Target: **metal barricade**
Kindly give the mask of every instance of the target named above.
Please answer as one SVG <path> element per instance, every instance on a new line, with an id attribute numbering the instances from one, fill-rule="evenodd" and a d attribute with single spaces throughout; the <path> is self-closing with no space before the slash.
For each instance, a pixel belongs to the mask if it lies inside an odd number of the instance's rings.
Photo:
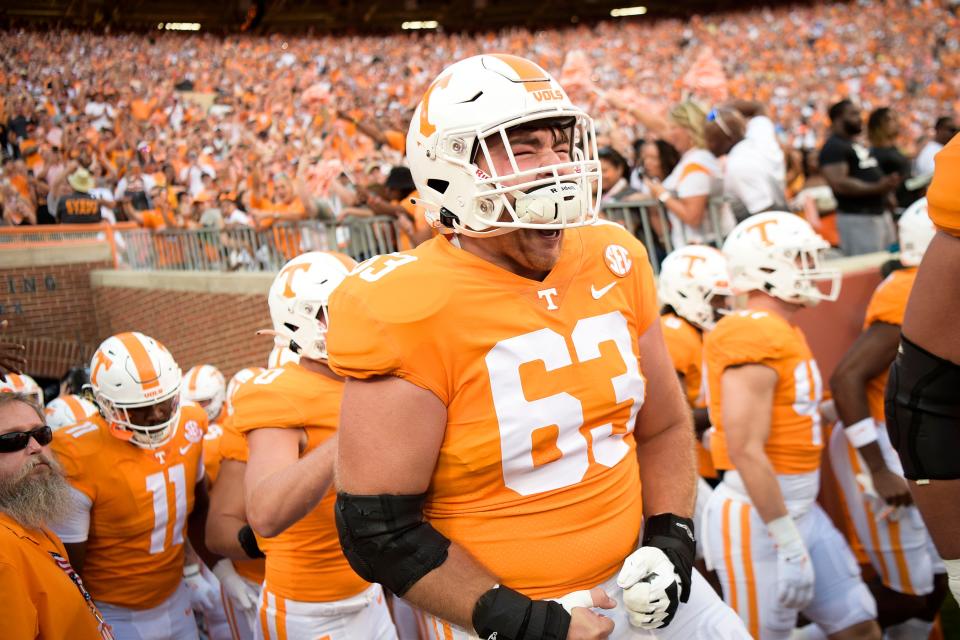
<path id="1" fill-rule="evenodd" d="M 664 205 L 656 199 L 605 202 L 601 206 L 601 217 L 621 224 L 644 244 L 651 261 L 655 274 L 659 272 L 659 265 L 663 258 L 675 249 L 671 233 L 671 223 Z M 723 223 L 726 217 L 724 209 L 730 205 L 721 197 L 709 199 L 707 211 L 707 220 L 708 228 L 704 242 L 719 249 L 733 225 Z"/>
<path id="2" fill-rule="evenodd" d="M 164 230 L 154 231 L 135 229 L 123 233 L 118 262 L 121 267 L 138 270 L 263 271 L 275 271 L 290 259 L 304 252 L 318 250 L 344 252 L 359 262 L 372 256 L 397 251 L 397 227 L 392 217 L 353 218 L 335 223 L 314 220 L 298 222 L 279 222 L 265 229 L 258 230 L 248 227 L 236 227 L 221 229 Z"/>
<path id="3" fill-rule="evenodd" d="M 104 222 L 95 224 L 70 224 L 0 227 L 0 248 L 31 247 L 61 247 L 68 248 L 72 245 L 85 244 L 106 244 L 110 249 L 114 264 L 118 264 L 119 260 L 118 252 L 122 247 L 122 233 L 137 230 L 137 224 L 130 222 L 111 224 Z"/>

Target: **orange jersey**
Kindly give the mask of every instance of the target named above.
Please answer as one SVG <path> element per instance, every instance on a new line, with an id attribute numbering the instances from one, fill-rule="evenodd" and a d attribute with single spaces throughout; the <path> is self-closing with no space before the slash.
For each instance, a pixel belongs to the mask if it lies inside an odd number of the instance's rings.
<path id="1" fill-rule="evenodd" d="M 86 557 L 82 574 L 88 589 L 96 600 L 137 610 L 155 607 L 168 598 L 181 582 L 184 560 L 185 524 L 193 507 L 195 484 L 202 479 L 202 440 L 207 421 L 206 413 L 197 406 L 187 405 L 182 408 L 176 434 L 166 445 L 155 450 L 145 450 L 112 436 L 104 419 L 97 415 L 87 422 L 57 430 L 52 445 L 72 486 L 91 502 Z"/>
<path id="2" fill-rule="evenodd" d="M 51 531 L 26 529 L 4 513 L 0 513 L 0 615 L 3 621 L 3 637 L 15 640 L 33 640 L 39 638 L 82 640 L 104 640 L 112 637 L 104 626 L 102 630 L 99 615 L 92 601 L 87 601 L 81 588 L 74 580 L 75 574 L 67 559 L 67 554 L 60 540 Z"/>
<path id="3" fill-rule="evenodd" d="M 212 485 L 216 480 L 216 474 L 211 475 L 211 468 L 214 463 L 218 472 L 223 460 L 231 460 L 246 463 L 248 456 L 246 441 L 244 437 L 233 428 L 231 419 L 228 415 L 218 424 L 212 425 L 207 435 L 211 434 L 215 428 L 219 432 L 209 455 L 216 458 L 216 463 L 207 461 L 207 440 L 205 440 L 204 457 L 204 462 L 209 480 Z M 265 562 L 262 558 L 252 560 L 231 560 L 238 574 L 257 584 L 263 583 L 265 575 Z M 258 544 L 262 545 L 263 539 L 258 538 Z"/>
<path id="4" fill-rule="evenodd" d="M 423 512 L 437 530 L 466 549 L 505 583 L 531 597 L 554 597 L 600 584 L 618 570 L 623 560 L 636 546 L 642 515 L 639 473 L 632 430 L 645 393 L 637 340 L 659 317 L 650 263 L 642 245 L 619 225 L 604 224 L 565 230 L 560 260 L 543 282 L 522 278 L 451 244 L 447 237 L 435 237 L 409 252 L 376 257 L 358 267 L 331 295 L 328 346 L 332 368 L 342 375 L 360 379 L 392 374 L 434 393 L 447 407 L 447 425 Z"/>
<path id="5" fill-rule="evenodd" d="M 892 272 L 875 290 L 869 302 L 863 328 L 865 330 L 875 323 L 879 322 L 898 326 L 902 325 L 908 299 L 917 275 L 918 268 L 908 268 Z M 871 415 L 879 424 L 885 422 L 884 405 L 884 394 L 889 371 L 884 370 L 881 374 L 869 381 L 867 387 L 867 394 Z"/>
<path id="6" fill-rule="evenodd" d="M 778 474 L 798 474 L 812 472 L 819 468 L 823 442 L 819 406 L 822 395 L 822 379 L 804 335 L 800 329 L 773 313 L 746 310 L 725 316 L 705 338 L 704 351 L 707 371 L 709 411 L 715 432 L 711 439 L 711 452 L 717 469 L 734 469 L 728 454 L 722 412 L 721 377 L 727 367 L 748 364 L 762 364 L 777 372 L 778 379 L 773 400 L 771 429 L 764 450 Z"/>
<path id="7" fill-rule="evenodd" d="M 271 593 L 301 602 L 332 602 L 355 596 L 370 585 L 353 572 L 342 552 L 334 518 L 335 489 L 331 488 L 313 511 L 278 536 L 271 538 L 257 538 L 266 557 L 266 584 Z M 306 455 L 336 433 L 343 383 L 322 374 L 311 372 L 295 363 L 288 363 L 281 368 L 267 370 L 243 385 L 237 391 L 232 402 L 231 426 L 242 433 L 265 427 L 303 429 L 309 442 L 300 455 Z"/>
<path id="8" fill-rule="evenodd" d="M 960 237 L 960 134 L 958 134 L 942 149 L 935 155 L 935 169 L 933 179 L 927 191 L 928 213 L 931 219 L 938 228 L 952 235 Z"/>
<path id="9" fill-rule="evenodd" d="M 684 388 L 689 403 L 692 408 L 702 408 L 706 407 L 702 391 L 702 371 L 703 341 L 701 333 L 689 322 L 671 313 L 661 316 L 661 326 L 665 342 L 672 362 L 677 373 L 683 376 Z M 711 454 L 698 442 L 696 446 L 699 474 L 706 478 L 716 478 L 718 474 L 713 464 Z"/>

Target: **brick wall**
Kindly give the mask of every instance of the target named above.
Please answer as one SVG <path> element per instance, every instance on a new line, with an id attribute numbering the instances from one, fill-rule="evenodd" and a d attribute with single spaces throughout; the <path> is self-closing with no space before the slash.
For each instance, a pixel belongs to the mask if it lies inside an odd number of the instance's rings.
<path id="1" fill-rule="evenodd" d="M 196 364 L 207 363 L 217 366 L 228 378 L 239 369 L 249 366 L 265 366 L 273 343 L 271 337 L 255 335 L 256 330 L 271 327 L 265 295 L 273 276 L 269 274 L 223 274 L 139 272 L 96 272 L 94 276 L 93 297 L 99 334 L 101 338 L 124 331 L 136 330 L 160 340 L 173 354 L 184 371 Z"/>
<path id="2" fill-rule="evenodd" d="M 63 247 L 7 248 L 0 250 L 0 320 L 8 320 L 6 335 L 27 345 L 28 373 L 36 377 L 60 377 L 69 367 L 87 362 L 100 337 L 96 321 L 90 272 L 111 266 L 109 250 L 102 246 L 83 246 L 69 249 Z"/>

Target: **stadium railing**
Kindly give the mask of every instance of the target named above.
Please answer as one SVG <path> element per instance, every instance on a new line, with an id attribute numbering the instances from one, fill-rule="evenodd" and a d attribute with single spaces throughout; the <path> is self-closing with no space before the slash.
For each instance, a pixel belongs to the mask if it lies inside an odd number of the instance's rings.
<path id="1" fill-rule="evenodd" d="M 644 244 L 653 265 L 655 274 L 659 272 L 659 264 L 665 256 L 674 249 L 666 210 L 663 204 L 655 198 L 631 201 L 612 201 L 601 205 L 601 217 L 621 224 Z M 725 237 L 720 221 L 725 207 L 729 206 L 724 198 L 713 198 L 708 202 L 707 215 L 707 244 L 720 249 Z"/>
<path id="2" fill-rule="evenodd" d="M 121 232 L 118 244 L 119 267 L 134 270 L 231 271 L 271 271 L 279 269 L 286 261 L 304 252 L 318 250 L 343 252 L 359 262 L 376 255 L 398 251 L 397 225 L 392 217 L 376 217 L 348 219 L 334 223 L 315 221 L 281 222 L 261 230 L 245 227 L 219 229 L 169 230 L 154 231 L 138 229 Z"/>
<path id="3" fill-rule="evenodd" d="M 121 242 L 121 234 L 138 228 L 134 222 L 112 223 L 47 225 L 7 227 L 0 227 L 0 249 L 25 246 L 38 247 L 56 247 L 61 246 L 67 249 L 72 246 L 105 243 L 110 247 L 111 256 L 115 266 L 119 264 L 118 246 Z"/>

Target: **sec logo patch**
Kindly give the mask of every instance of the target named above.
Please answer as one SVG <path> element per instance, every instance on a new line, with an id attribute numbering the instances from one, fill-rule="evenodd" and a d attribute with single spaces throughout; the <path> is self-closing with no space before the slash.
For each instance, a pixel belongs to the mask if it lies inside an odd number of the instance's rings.
<path id="1" fill-rule="evenodd" d="M 188 442 L 193 443 L 197 443 L 201 441 L 204 436 L 203 432 L 195 420 L 189 420 L 185 426 L 185 436 Z"/>
<path id="2" fill-rule="evenodd" d="M 626 248 L 616 244 L 609 244 L 604 251 L 604 259 L 607 267 L 617 277 L 625 277 L 630 271 L 632 267 L 632 261 Z"/>

